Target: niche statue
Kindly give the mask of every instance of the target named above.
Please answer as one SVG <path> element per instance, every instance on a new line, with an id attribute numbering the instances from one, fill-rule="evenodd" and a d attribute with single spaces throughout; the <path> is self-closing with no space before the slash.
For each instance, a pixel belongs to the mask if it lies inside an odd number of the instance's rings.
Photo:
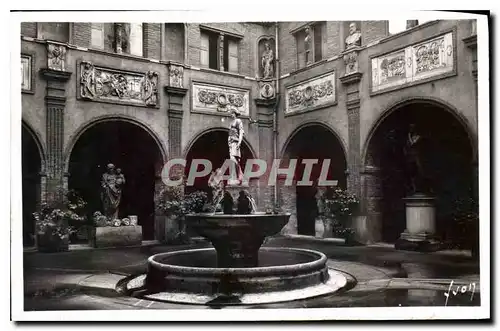
<path id="1" fill-rule="evenodd" d="M 406 158 L 406 163 L 408 174 L 410 181 L 410 190 L 411 194 L 419 194 L 431 193 L 431 189 L 429 183 L 429 178 L 425 166 L 424 159 L 426 150 L 425 145 L 424 137 L 418 132 L 415 124 L 410 124 L 407 136 L 406 144 L 404 149 L 404 153 Z"/>

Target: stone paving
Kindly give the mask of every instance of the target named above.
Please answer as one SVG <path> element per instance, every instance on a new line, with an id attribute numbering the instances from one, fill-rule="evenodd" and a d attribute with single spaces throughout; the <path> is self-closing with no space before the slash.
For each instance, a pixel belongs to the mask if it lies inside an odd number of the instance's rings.
<path id="1" fill-rule="evenodd" d="M 319 250 L 329 257 L 328 266 L 353 276 L 357 282 L 353 288 L 323 297 L 291 302 L 261 305 L 248 305 L 243 308 L 340 307 L 413 306 L 473 306 L 480 305 L 479 280 L 479 263 L 462 252 L 447 252 L 423 253 L 399 251 L 387 246 L 366 246 L 352 247 L 338 246 L 331 243 L 307 241 L 288 238 L 272 238 L 266 242 L 265 246 L 284 246 Z M 201 242 L 190 245 L 176 246 L 156 246 L 110 249 L 79 250 L 62 253 L 46 254 L 30 252 L 24 254 L 24 272 L 25 310 L 49 310 L 146 309 L 191 308 L 204 309 L 210 307 L 168 303 L 128 297 L 116 292 L 116 284 L 127 276 L 146 273 L 147 258 L 156 253 L 182 249 L 211 247 L 209 243 Z M 446 302 L 444 293 L 449 289 L 452 280 L 453 285 L 467 287 L 466 293 L 455 295 Z M 475 283 L 475 291 L 470 287 Z"/>

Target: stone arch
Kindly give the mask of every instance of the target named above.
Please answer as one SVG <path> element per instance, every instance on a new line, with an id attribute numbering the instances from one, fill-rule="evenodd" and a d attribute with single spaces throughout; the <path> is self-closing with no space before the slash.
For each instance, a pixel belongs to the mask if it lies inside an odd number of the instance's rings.
<path id="1" fill-rule="evenodd" d="M 163 239 L 163 222 L 158 218 L 157 199 L 162 189 L 161 171 L 167 159 L 166 149 L 158 135 L 143 123 L 133 118 L 120 116 L 103 116 L 92 120 L 84 124 L 73 134 L 65 151 L 65 166 L 68 176 L 68 188 L 76 190 L 87 202 L 87 215 L 90 219 L 95 211 L 103 211 L 100 183 L 103 174 L 106 170 L 106 164 L 111 163 L 115 164 L 117 168 L 121 168 L 126 179 L 122 192 L 121 201 L 119 208 L 118 218 L 123 218 L 132 215 L 138 216 L 138 222 L 142 227 L 142 235 L 144 240 Z"/>
<path id="2" fill-rule="evenodd" d="M 347 153 L 344 141 L 340 137 L 333 129 L 324 123 L 315 121 L 311 121 L 302 124 L 291 133 L 280 151 L 280 168 L 286 168 L 290 159 L 298 159 L 295 169 L 293 181 L 291 186 L 287 185 L 284 178 L 278 176 L 278 200 L 281 207 L 292 214 L 290 221 L 285 228 L 284 232 L 315 236 L 331 236 L 331 234 L 317 233 L 317 224 L 318 220 L 317 209 L 319 187 L 325 185 L 318 181 L 323 173 L 324 164 L 322 160 L 330 160 L 330 165 L 327 172 L 327 180 L 337 180 L 337 185 L 345 189 L 347 185 Z M 306 169 L 302 161 L 310 158 L 319 160 L 311 169 L 310 177 L 307 182 L 303 182 Z M 324 141 L 328 144 L 319 144 L 318 141 Z"/>
<path id="3" fill-rule="evenodd" d="M 46 151 L 45 146 L 42 142 L 41 136 L 40 135 L 37 131 L 33 129 L 31 125 L 29 124 L 24 120 L 22 120 L 22 129 L 26 129 L 26 132 L 28 132 L 35 143 L 37 147 L 41 161 L 40 170 L 41 174 L 46 172 Z"/>
<path id="4" fill-rule="evenodd" d="M 126 122 L 133 124 L 141 128 L 147 132 L 156 143 L 159 150 L 161 154 L 163 163 L 165 163 L 168 159 L 167 147 L 162 139 L 160 139 L 160 135 L 152 130 L 149 126 L 142 122 L 131 116 L 125 115 L 119 114 L 121 115 L 108 115 L 100 116 L 96 117 L 80 126 L 71 136 L 65 149 L 64 154 L 64 168 L 67 173 L 69 167 L 69 163 L 72 151 L 76 143 L 81 136 L 85 132 L 92 127 L 100 123 L 115 121 L 119 121 Z"/>
<path id="5" fill-rule="evenodd" d="M 415 168 L 409 162 L 409 156 L 405 153 L 409 127 L 414 123 L 421 131 L 419 166 L 425 175 L 421 177 L 418 193 L 424 192 L 435 197 L 436 222 L 434 227 L 429 233 L 433 232 L 446 243 L 456 244 L 461 240 L 462 225 L 455 221 L 455 212 L 461 202 L 477 199 L 477 143 L 476 136 L 470 124 L 456 108 L 442 100 L 436 98 L 413 97 L 403 99 L 389 106 L 374 123 L 365 140 L 362 149 L 362 174 L 363 208 L 379 233 L 374 233 L 373 241 L 396 242 L 407 226 L 404 199 L 415 192 L 414 184 Z"/>
<path id="6" fill-rule="evenodd" d="M 330 126 L 322 122 L 316 121 L 310 121 L 304 122 L 292 131 L 289 135 L 282 147 L 279 154 L 281 158 L 282 158 L 288 147 L 293 138 L 303 129 L 307 127 L 314 126 L 319 126 L 324 128 L 334 135 L 340 143 L 344 154 L 344 158 L 347 159 L 348 154 L 347 153 L 347 144 L 343 138 L 337 133 L 337 131 Z"/>
<path id="7" fill-rule="evenodd" d="M 478 152 L 477 136 L 474 134 L 469 122 L 467 120 L 458 110 L 458 109 L 449 103 L 441 99 L 432 97 L 412 97 L 408 98 L 405 98 L 394 103 L 387 107 L 384 111 L 374 123 L 368 133 L 362 146 L 361 163 L 363 167 L 367 167 L 367 156 L 372 138 L 377 130 L 384 121 L 387 118 L 396 111 L 411 104 L 424 103 L 437 106 L 451 114 L 462 126 L 465 131 L 468 135 L 470 144 L 473 151 L 473 162 L 477 162 Z"/>

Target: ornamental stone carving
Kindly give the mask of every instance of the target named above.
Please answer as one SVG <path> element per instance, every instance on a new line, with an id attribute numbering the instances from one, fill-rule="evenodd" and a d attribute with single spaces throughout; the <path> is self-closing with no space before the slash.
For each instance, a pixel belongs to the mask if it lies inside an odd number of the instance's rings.
<path id="1" fill-rule="evenodd" d="M 260 94 L 261 98 L 266 99 L 271 99 L 275 97 L 275 94 L 274 81 L 268 81 L 266 82 L 264 81 L 260 83 Z"/>
<path id="2" fill-rule="evenodd" d="M 84 99 L 98 101 L 117 101 L 150 106 L 156 106 L 158 103 L 158 74 L 152 70 L 144 74 L 126 72 L 122 72 L 111 69 L 95 66 L 89 62 L 81 62 L 80 67 L 80 96 Z"/>
<path id="3" fill-rule="evenodd" d="M 65 71 L 66 63 L 66 47 L 63 45 L 47 43 L 47 67 L 52 70 Z"/>
<path id="4" fill-rule="evenodd" d="M 412 84 L 424 79 L 436 79 L 456 73 L 454 51 L 454 37 L 452 32 L 446 34 L 418 44 L 409 46 L 404 49 L 371 59 L 372 72 L 372 92 L 396 88 L 401 85 L 405 85 Z"/>
<path id="5" fill-rule="evenodd" d="M 356 72 L 358 72 L 358 55 L 357 51 L 355 51 L 344 54 L 343 58 L 345 65 L 345 74 L 347 75 Z"/>
<path id="6" fill-rule="evenodd" d="M 308 80 L 308 81 L 290 86 L 286 88 L 286 113 L 293 113 L 298 111 L 309 110 L 313 108 L 332 103 L 336 101 L 335 73 L 333 72 L 322 76 Z"/>
<path id="7" fill-rule="evenodd" d="M 345 46 L 346 50 L 357 46 L 361 46 L 361 32 L 358 30 L 355 22 L 353 22 L 349 24 L 349 35 L 346 37 L 345 42 Z"/>
<path id="8" fill-rule="evenodd" d="M 260 57 L 260 65 L 259 76 L 265 79 L 270 79 L 274 78 L 275 74 L 275 55 L 274 51 L 275 47 L 274 39 L 269 37 L 267 38 L 263 38 L 259 41 L 258 45 Z"/>
<path id="9" fill-rule="evenodd" d="M 184 69 L 182 66 L 174 65 L 170 64 L 172 65 L 169 65 L 169 86 L 174 87 L 183 88 L 183 77 Z"/>
<path id="10" fill-rule="evenodd" d="M 242 89 L 225 87 L 197 82 L 193 84 L 192 102 L 194 111 L 220 112 L 224 113 L 228 113 L 234 109 L 238 111 L 243 116 L 249 116 L 249 91 Z"/>

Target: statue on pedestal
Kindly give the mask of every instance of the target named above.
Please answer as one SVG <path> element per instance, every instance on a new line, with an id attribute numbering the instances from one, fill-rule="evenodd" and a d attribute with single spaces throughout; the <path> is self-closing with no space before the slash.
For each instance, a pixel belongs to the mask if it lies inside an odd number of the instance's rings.
<path id="1" fill-rule="evenodd" d="M 346 37 L 345 42 L 345 46 L 346 50 L 353 47 L 357 46 L 361 46 L 361 33 L 357 28 L 356 23 L 352 22 L 349 26 L 349 35 Z"/>
<path id="2" fill-rule="evenodd" d="M 118 219 L 118 215 L 119 207 L 121 201 L 121 197 L 122 187 L 125 183 L 125 176 L 121 173 L 121 169 L 116 169 L 115 171 L 115 166 L 112 164 L 107 164 L 107 172 L 102 175 L 101 188 L 101 199 L 103 206 L 104 214 L 108 219 L 112 221 Z"/>
<path id="3" fill-rule="evenodd" d="M 262 55 L 261 64 L 263 68 L 263 78 L 265 79 L 269 78 L 273 78 L 274 74 L 274 66 L 273 68 L 274 60 L 274 54 L 270 46 L 269 42 L 266 42 L 264 46 L 265 46 L 265 49 Z"/>
<path id="4" fill-rule="evenodd" d="M 425 170 L 423 156 L 424 158 L 424 139 L 422 135 L 418 133 L 417 129 L 415 124 L 410 124 L 407 136 L 406 144 L 404 152 L 406 159 L 408 174 L 410 178 L 410 190 L 412 194 L 421 193 L 421 194 L 430 193 L 430 188 L 428 184 L 428 179 Z"/>
<path id="5" fill-rule="evenodd" d="M 244 134 L 243 123 L 239 117 L 239 113 L 235 108 L 232 112 L 233 121 L 230 125 L 228 140 L 229 154 L 231 161 L 233 161 L 236 167 L 237 177 L 229 181 L 229 185 L 242 184 L 243 176 L 240 164 L 241 157 L 241 153 L 240 149 Z"/>

